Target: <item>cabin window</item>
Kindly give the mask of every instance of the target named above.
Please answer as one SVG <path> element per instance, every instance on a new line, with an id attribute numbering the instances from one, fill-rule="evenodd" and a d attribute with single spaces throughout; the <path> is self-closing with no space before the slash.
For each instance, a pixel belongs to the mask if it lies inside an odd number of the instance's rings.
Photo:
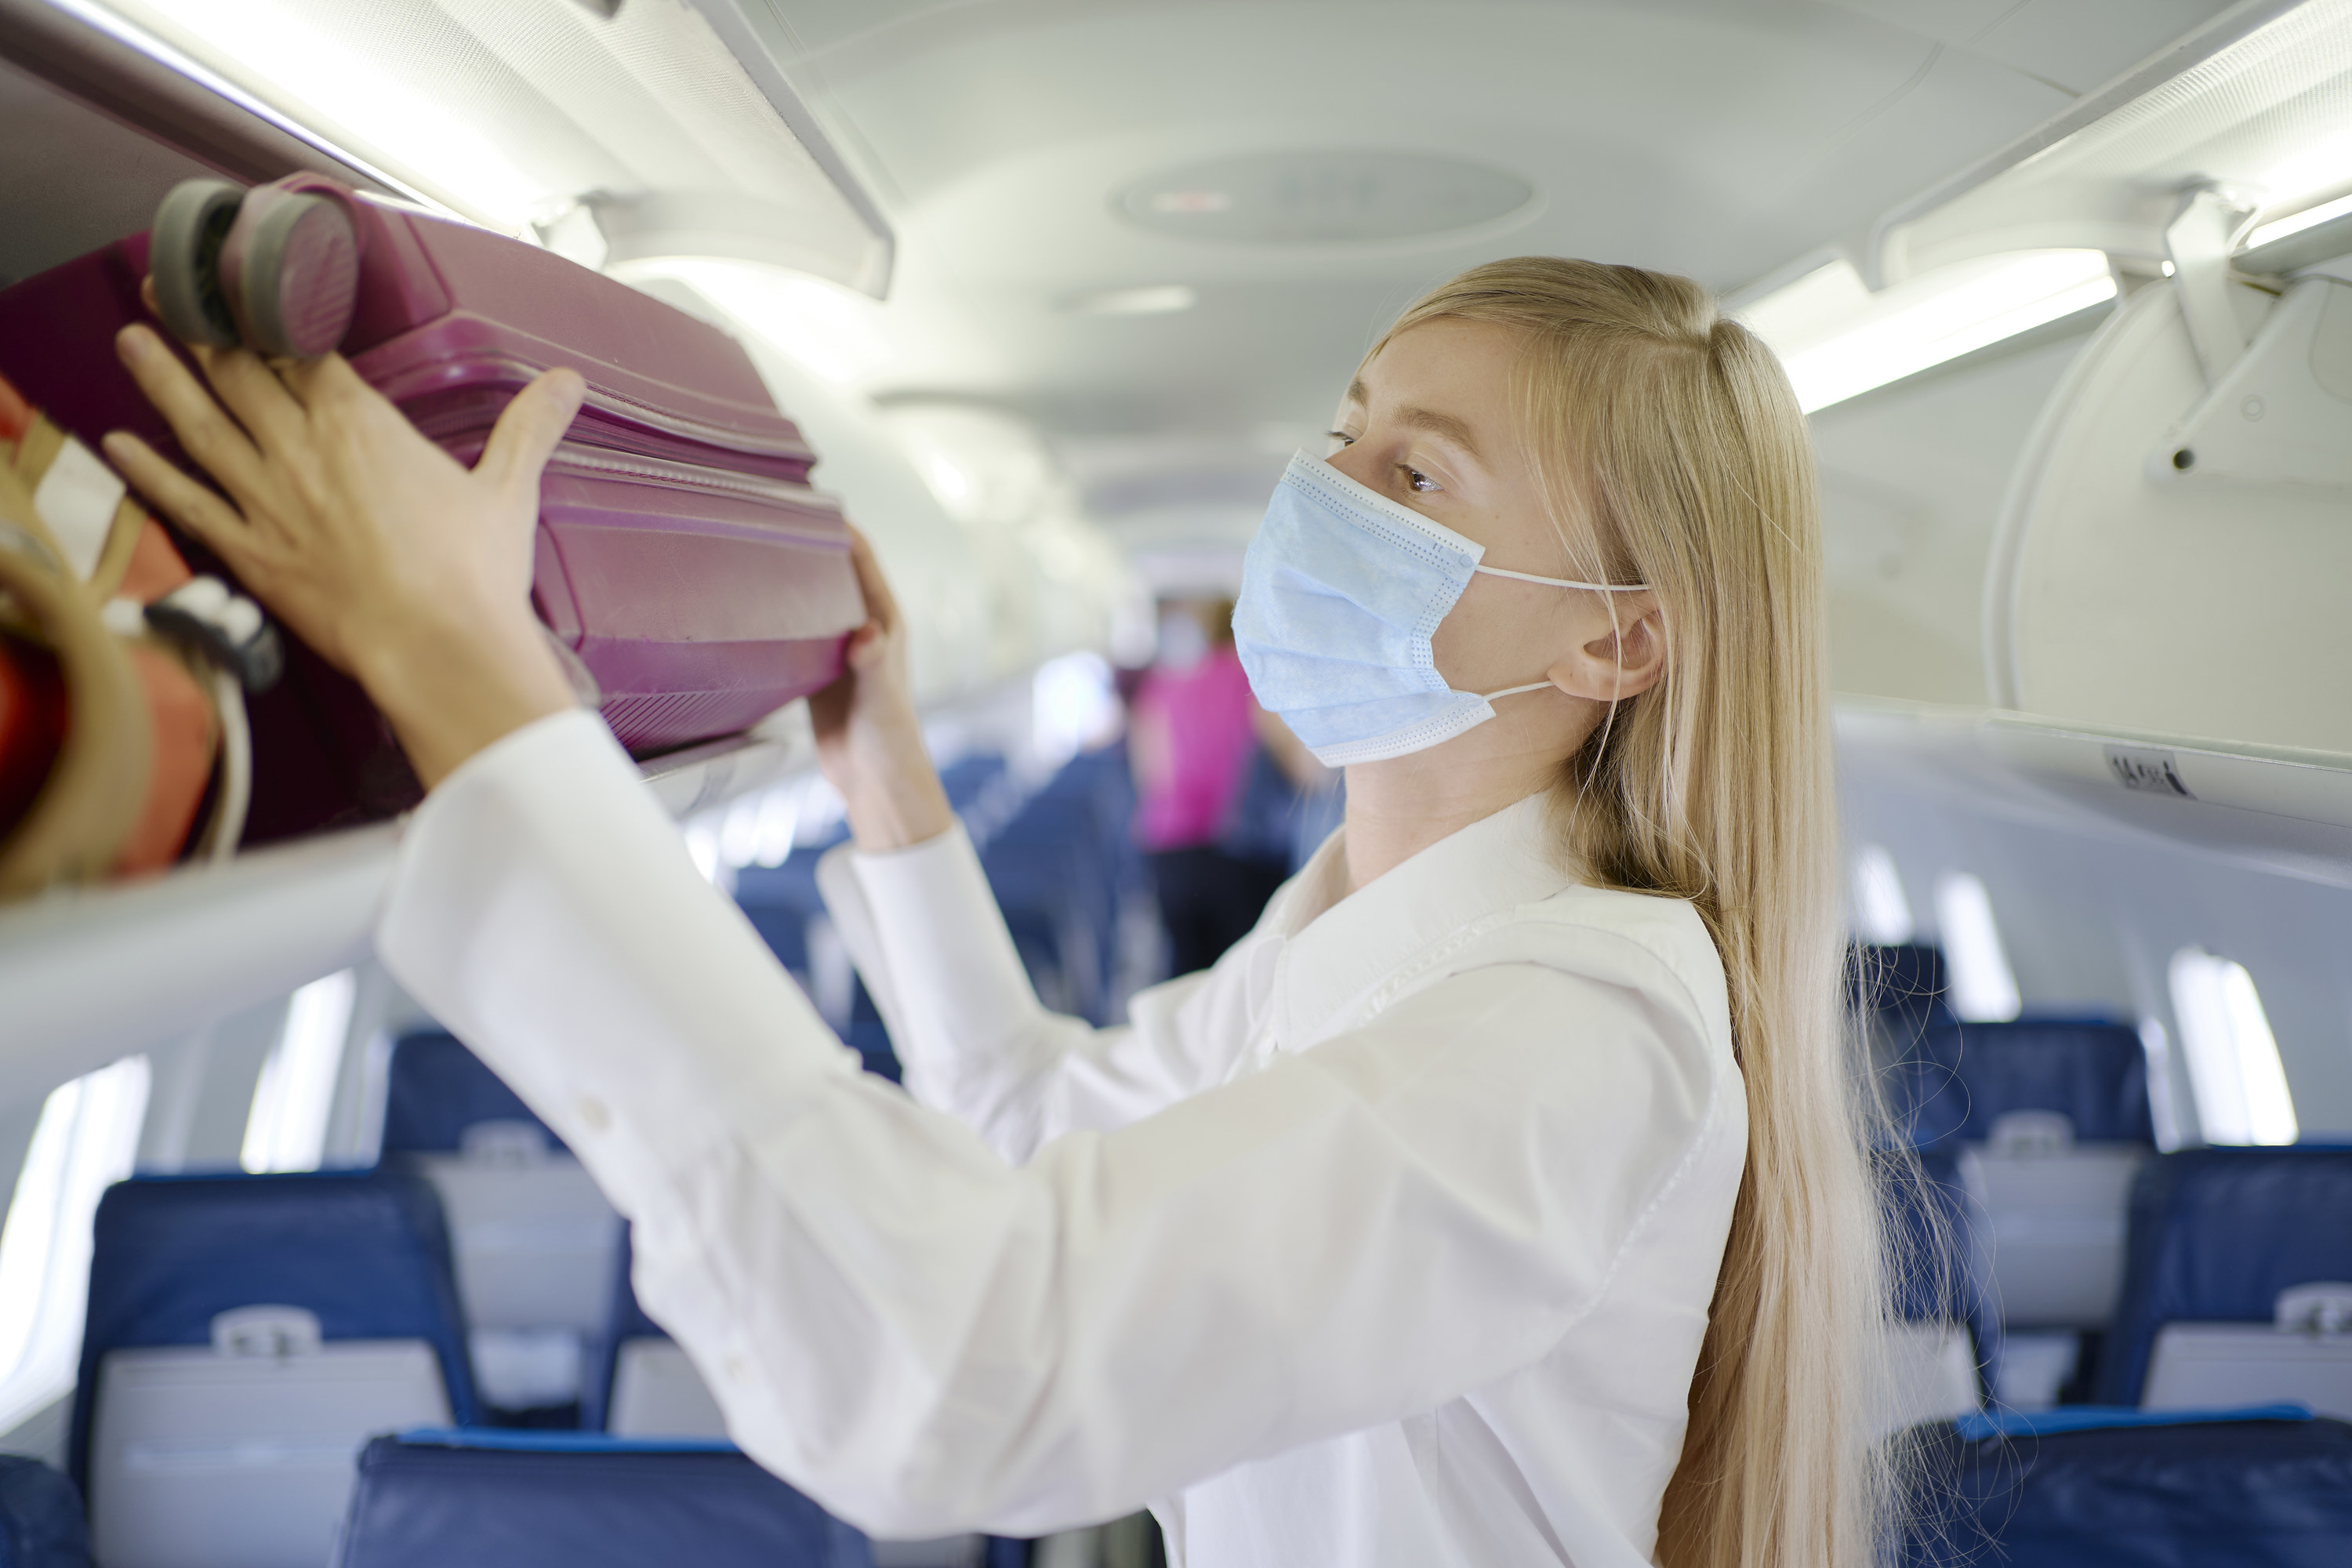
<path id="1" fill-rule="evenodd" d="M 241 1165 L 252 1173 L 317 1170 L 322 1158 L 336 1084 L 352 1017 L 356 988 L 354 972 L 346 969 L 316 981 L 294 992 L 281 1036 L 265 1063 L 257 1081 L 241 1151 Z"/>
<path id="2" fill-rule="evenodd" d="M 1057 768 L 1082 752 L 1105 744 L 1117 737 L 1123 717 L 1109 662 L 1092 650 L 1081 650 L 1045 662 L 1033 678 L 1033 745 L 1042 763 Z"/>
<path id="3" fill-rule="evenodd" d="M 47 1096 L 0 1231 L 0 1432 L 13 1428 L 72 1387 L 85 1313 L 94 1215 L 103 1191 L 132 1172 L 149 1092 L 150 1065 L 144 1057 L 131 1057 L 65 1084 Z"/>
<path id="4" fill-rule="evenodd" d="M 1999 1021 L 2017 1018 L 2021 1009 L 2021 994 L 2001 942 L 1989 896 L 1982 881 L 1969 873 L 1947 872 L 1937 880 L 1935 895 L 1951 1008 L 1962 1020 Z"/>
<path id="5" fill-rule="evenodd" d="M 1853 918 L 1855 935 L 1865 943 L 1891 945 L 1911 942 L 1916 932 L 1914 917 L 1891 854 L 1883 845 L 1864 844 L 1854 853 L 1852 868 Z"/>
<path id="6" fill-rule="evenodd" d="M 2195 947 L 2178 952 L 2169 964 L 2169 981 L 2174 1008 L 2204 1140 L 2214 1144 L 2290 1144 L 2298 1138 L 2299 1127 L 2277 1046 L 2255 986 L 2245 966 Z"/>

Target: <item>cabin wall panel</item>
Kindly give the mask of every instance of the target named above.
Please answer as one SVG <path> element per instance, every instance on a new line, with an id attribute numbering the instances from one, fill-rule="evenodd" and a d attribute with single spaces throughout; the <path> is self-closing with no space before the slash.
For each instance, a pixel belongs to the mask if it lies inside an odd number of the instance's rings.
<path id="1" fill-rule="evenodd" d="M 1924 941 L 1937 940 L 1932 893 L 1935 877 L 1947 869 L 1970 872 L 1984 880 L 2026 1010 L 2038 1013 L 2100 1012 L 2161 1022 L 2170 1041 L 2173 1096 L 2184 1133 L 2196 1124 L 2168 986 L 2169 959 L 2182 947 L 2197 945 L 2245 964 L 2257 984 L 2284 1065 L 2304 1136 L 2352 1135 L 2352 966 L 2345 963 L 2345 932 L 2352 931 L 2352 889 L 2294 878 L 2124 829 L 2079 828 L 1998 810 L 1849 760 L 1843 783 L 1849 838 L 1885 845 L 1895 860 Z"/>

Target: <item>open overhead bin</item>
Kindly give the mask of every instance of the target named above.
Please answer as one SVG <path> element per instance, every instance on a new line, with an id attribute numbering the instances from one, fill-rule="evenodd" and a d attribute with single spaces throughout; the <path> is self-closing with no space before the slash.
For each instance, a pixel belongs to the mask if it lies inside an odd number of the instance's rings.
<path id="1" fill-rule="evenodd" d="M 887 224 L 785 82 L 733 0 L 635 0 L 625 5 L 538 0 L 69 0 L 70 8 L 98 26 L 256 104 L 300 135 L 325 142 L 395 189 L 506 233 L 537 230 L 551 247 L 590 264 L 669 255 L 724 256 L 784 266 L 879 296 L 889 279 L 893 240 Z"/>

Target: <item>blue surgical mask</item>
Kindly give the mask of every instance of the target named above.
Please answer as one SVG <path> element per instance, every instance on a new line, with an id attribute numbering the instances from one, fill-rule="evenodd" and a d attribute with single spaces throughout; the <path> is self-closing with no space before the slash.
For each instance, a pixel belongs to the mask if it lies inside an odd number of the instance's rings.
<path id="1" fill-rule="evenodd" d="M 1642 587 L 1543 577 L 1480 565 L 1484 547 L 1352 480 L 1332 466 L 1302 451 L 1292 458 L 1249 549 L 1234 622 L 1235 645 L 1259 704 L 1281 718 L 1321 763 L 1333 767 L 1399 757 L 1441 743 L 1494 717 L 1494 700 L 1548 687 L 1543 680 L 1483 694 L 1453 690 L 1435 668 L 1430 637 L 1475 574 L 1568 588 L 1631 593 Z"/>

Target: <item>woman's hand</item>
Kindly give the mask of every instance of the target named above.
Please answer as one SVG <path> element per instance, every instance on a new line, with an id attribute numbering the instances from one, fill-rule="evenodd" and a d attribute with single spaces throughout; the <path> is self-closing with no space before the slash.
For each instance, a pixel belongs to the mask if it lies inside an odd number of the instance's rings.
<path id="1" fill-rule="evenodd" d="M 191 457 L 220 483 L 226 501 L 126 432 L 105 437 L 106 456 L 156 508 L 216 553 L 246 587 L 328 661 L 359 679 L 385 714 L 428 788 L 479 749 L 530 721 L 574 705 L 568 683 L 529 605 L 541 470 L 579 407 L 585 385 L 573 371 L 542 374 L 508 405 L 471 471 L 446 456 L 336 354 L 308 363 L 268 363 L 247 351 L 190 350 L 212 387 L 202 386 L 149 328 L 132 325 L 116 340 L 124 363 Z"/>
<path id="2" fill-rule="evenodd" d="M 853 528 L 850 531 L 852 558 L 869 618 L 847 640 L 842 676 L 809 700 L 820 768 L 844 798 L 854 838 L 861 850 L 877 853 L 920 843 L 947 831 L 954 819 L 922 738 L 910 693 L 905 623 L 869 542 Z"/>

